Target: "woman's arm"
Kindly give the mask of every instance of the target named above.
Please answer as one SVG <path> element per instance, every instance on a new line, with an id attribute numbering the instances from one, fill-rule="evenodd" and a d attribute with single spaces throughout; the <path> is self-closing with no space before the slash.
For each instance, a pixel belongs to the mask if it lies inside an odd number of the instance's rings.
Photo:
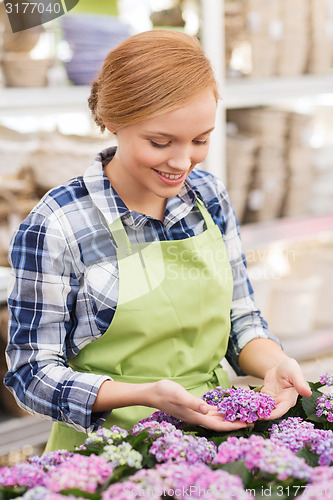
<path id="1" fill-rule="evenodd" d="M 289 358 L 275 341 L 270 339 L 256 338 L 247 343 L 241 351 L 239 357 L 239 365 L 242 371 L 247 374 L 259 378 L 264 379 L 267 372 L 270 369 Z"/>
<path id="2" fill-rule="evenodd" d="M 101 386 L 98 392 L 93 408 L 93 412 L 108 411 L 117 408 L 135 405 L 140 405 L 149 407 L 160 410 L 184 421 L 192 425 L 200 425 L 218 431 L 229 431 L 251 426 L 252 424 L 243 423 L 239 421 L 232 422 L 224 421 L 222 415 L 216 411 L 216 407 L 209 405 L 200 398 L 192 395 L 181 386 L 175 382 L 168 380 L 162 380 L 152 383 L 134 384 L 111 381 L 105 381 Z"/>
<path id="3" fill-rule="evenodd" d="M 54 420 L 65 422 L 81 431 L 91 431 L 103 424 L 109 413 L 94 415 L 92 420 L 91 408 L 101 384 L 110 377 L 88 373 L 74 372 L 68 365 L 67 354 L 76 348 L 72 334 L 75 328 L 75 312 L 77 305 L 77 294 L 80 284 L 77 276 L 73 269 L 73 243 L 70 249 L 58 220 L 65 218 L 51 196 L 39 205 L 38 210 L 32 212 L 22 224 L 12 239 L 10 258 L 12 269 L 12 280 L 10 284 L 8 301 L 9 309 L 9 339 L 7 349 L 8 371 L 5 378 L 5 384 L 14 395 L 19 405 L 28 412 L 39 414 Z M 48 208 L 55 205 L 58 211 L 57 217 L 49 213 Z M 88 320 L 83 326 L 83 332 L 90 331 Z M 64 190 L 58 190 L 63 196 Z"/>

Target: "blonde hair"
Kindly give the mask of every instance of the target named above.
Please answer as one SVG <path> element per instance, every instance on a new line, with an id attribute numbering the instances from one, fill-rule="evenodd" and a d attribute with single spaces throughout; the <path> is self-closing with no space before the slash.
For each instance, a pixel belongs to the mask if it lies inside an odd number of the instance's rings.
<path id="1" fill-rule="evenodd" d="M 157 115 L 180 107 L 188 103 L 207 89 L 211 89 L 217 102 L 219 97 L 217 85 L 212 68 L 197 39 L 181 32 L 165 30 L 152 30 L 135 35 L 127 39 L 110 51 L 99 74 L 93 83 L 88 103 L 96 123 L 104 131 L 106 121 L 116 128 L 120 128 L 144 120 L 152 118 Z"/>

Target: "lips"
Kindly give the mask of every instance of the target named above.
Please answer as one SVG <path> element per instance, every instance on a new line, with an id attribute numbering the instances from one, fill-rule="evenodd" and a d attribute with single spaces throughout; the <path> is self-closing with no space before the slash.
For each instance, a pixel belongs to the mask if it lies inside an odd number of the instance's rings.
<path id="1" fill-rule="evenodd" d="M 153 169 L 154 171 L 157 175 L 160 180 L 169 185 L 173 185 L 178 184 L 183 182 L 183 181 L 186 177 L 187 172 L 185 172 L 181 174 L 172 174 L 167 172 L 163 172 Z"/>

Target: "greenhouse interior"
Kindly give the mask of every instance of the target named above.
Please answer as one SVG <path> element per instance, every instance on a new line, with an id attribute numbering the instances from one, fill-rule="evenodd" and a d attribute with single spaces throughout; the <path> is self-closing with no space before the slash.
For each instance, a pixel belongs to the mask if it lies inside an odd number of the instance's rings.
<path id="1" fill-rule="evenodd" d="M 15 498 L 26 500 L 164 498 L 249 499 L 253 498 L 333 500 L 333 0 L 42 0 L 36 3 L 0 1 L 0 402 L 0 500 Z M 88 107 L 92 85 L 112 50 L 138 34 L 163 31 L 187 35 L 198 42 L 212 69 L 218 89 L 215 123 L 209 139 L 209 150 L 191 178 L 201 194 L 211 179 L 226 193 L 215 219 L 204 199 L 205 210 L 217 227 L 220 216 L 223 241 L 235 260 L 232 306 L 230 339 L 217 366 L 224 375 L 214 375 L 217 382 L 193 396 L 202 398 L 208 415 L 213 405 L 226 427 L 213 428 L 165 410 L 169 405 L 150 406 L 150 415 L 137 419 L 135 426 L 122 426 L 118 416 L 111 427 L 103 426 L 105 407 L 91 414 L 92 401 L 80 411 L 80 400 L 61 402 L 77 379 L 55 380 L 48 371 L 46 353 L 55 349 L 57 370 L 70 369 L 64 351 L 76 354 L 89 343 L 83 333 L 92 336 L 105 332 L 103 316 L 94 310 L 108 306 L 111 292 L 95 300 L 80 281 L 63 275 L 67 260 L 57 277 L 44 270 L 47 230 L 33 228 L 38 235 L 28 248 L 28 224 L 38 224 L 48 208 L 54 234 L 70 220 L 65 209 L 57 216 L 50 203 L 61 203 L 53 192 L 73 178 L 81 178 L 99 152 L 112 148 L 116 165 L 121 166 L 120 142 L 127 128 L 101 130 Z M 266 352 L 253 349 L 249 355 L 258 357 L 258 369 L 249 370 L 239 351 L 265 337 L 268 330 L 279 346 L 279 359 L 295 362 L 290 369 L 276 363 L 272 369 L 284 392 L 295 391 L 294 402 L 284 406 L 283 396 L 260 374 Z M 46 448 L 54 422 L 81 434 L 75 449 Z M 101 271 L 94 276 L 96 288 L 114 286 L 114 268 L 108 284 L 105 280 L 106 264 L 102 259 L 103 243 L 94 237 L 90 251 Z M 60 299 L 51 296 L 52 282 L 70 296 L 82 285 L 82 295 L 70 299 L 74 304 L 62 326 L 57 325 L 56 312 L 64 306 Z M 177 136 L 154 134 L 151 154 L 162 156 L 177 148 Z M 154 229 L 181 243 L 188 219 L 172 232 L 170 217 Z M 176 335 L 187 333 L 180 323 L 179 331 L 161 346 L 159 365 L 172 349 L 185 349 Z M 176 197 L 176 179 L 169 160 L 162 187 Z M 201 294 L 202 309 L 191 312 L 200 318 L 214 293 L 197 292 L 193 283 L 193 308 Z M 39 331 L 28 334 L 37 322 L 36 330 L 49 328 L 49 337 L 43 339 L 45 352 L 36 345 Z M 196 154 L 208 141 L 201 131 L 190 144 Z M 138 229 L 143 216 L 154 227 L 151 214 L 133 208 Z M 87 232 L 82 227 L 70 233 L 79 248 Z M 91 299 L 89 319 L 73 315 Z M 45 297 L 27 305 L 27 296 L 45 288 Z M 73 339 L 69 332 L 71 327 L 83 330 L 80 338 Z M 197 271 L 195 255 L 182 264 L 193 265 L 191 277 Z M 4 382 L 11 365 L 20 366 L 10 380 Z M 166 308 L 158 323 L 171 323 Z M 84 435 L 80 414 L 90 419 Z M 175 372 L 190 377 L 191 366 Z M 108 378 L 103 388 L 113 379 L 101 369 L 98 376 Z M 232 348 L 242 361 L 236 370 Z M 154 185 L 161 189 L 162 166 Z M 137 232 L 137 244 L 150 242 Z M 179 363 L 191 363 L 178 350 Z M 147 380 L 143 367 L 135 380 Z M 63 327 L 69 336 L 58 344 Z M 63 196 L 78 196 L 72 187 Z M 59 250 L 49 245 L 50 259 Z M 128 413 L 140 403 L 126 404 Z M 149 53 L 140 63 L 149 67 Z M 207 215 L 199 208 L 208 230 Z M 191 109 L 191 99 L 180 110 Z M 254 327 L 247 322 L 246 313 L 252 317 Z M 45 392 L 48 386 L 54 393 L 48 398 Z M 88 278 L 90 262 L 82 273 Z M 208 336 L 203 351 L 210 351 Z M 166 371 L 165 378 L 179 379 Z M 234 334 L 238 343 L 229 347 Z M 96 386 L 88 399 L 96 398 Z M 119 274 L 122 268 L 117 247 Z M 200 131 L 200 120 L 192 126 Z M 140 129 L 140 121 L 129 125 Z M 158 280 L 158 269 L 150 282 Z M 125 271 L 129 281 L 132 267 Z M 226 202 L 231 209 L 223 214 Z M 52 302 L 55 311 L 46 311 Z M 24 377 L 32 381 L 28 389 Z M 89 368 L 91 379 L 98 380 Z"/>

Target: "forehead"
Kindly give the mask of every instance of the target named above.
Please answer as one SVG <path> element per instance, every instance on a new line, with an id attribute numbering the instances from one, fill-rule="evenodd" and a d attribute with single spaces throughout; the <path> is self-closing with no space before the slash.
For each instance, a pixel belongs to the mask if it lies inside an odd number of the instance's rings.
<path id="1" fill-rule="evenodd" d="M 205 132 L 214 128 L 215 122 L 217 104 L 213 93 L 210 91 L 201 94 L 185 105 L 147 120 L 141 122 L 135 125 L 141 132 L 156 133 L 175 135 L 186 133 L 195 137 Z"/>

